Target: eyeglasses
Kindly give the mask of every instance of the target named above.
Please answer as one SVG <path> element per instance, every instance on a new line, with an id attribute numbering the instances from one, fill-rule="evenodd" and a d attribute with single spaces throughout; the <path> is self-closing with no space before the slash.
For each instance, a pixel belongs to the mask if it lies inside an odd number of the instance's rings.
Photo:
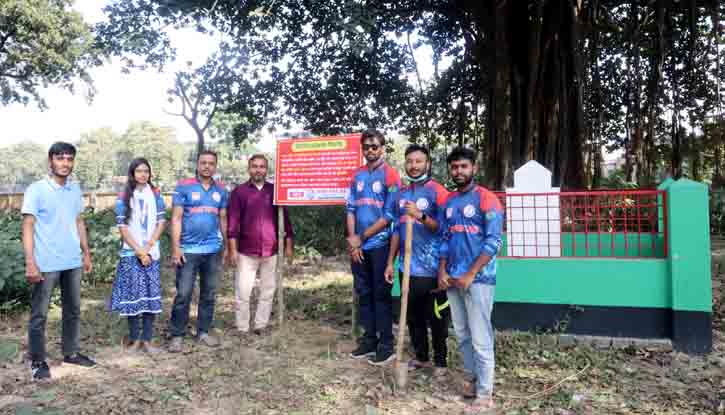
<path id="1" fill-rule="evenodd" d="M 363 144 L 362 147 L 363 151 L 374 150 L 372 151 L 377 151 L 381 146 L 377 144 Z"/>

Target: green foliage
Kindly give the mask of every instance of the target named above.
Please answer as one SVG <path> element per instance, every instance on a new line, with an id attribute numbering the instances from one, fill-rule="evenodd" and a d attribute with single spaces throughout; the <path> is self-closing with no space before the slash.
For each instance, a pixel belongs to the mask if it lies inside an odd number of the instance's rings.
<path id="1" fill-rule="evenodd" d="M 17 212 L 2 212 L 0 218 L 0 310 L 26 306 L 29 304 L 31 289 L 25 277 L 24 254 L 21 242 L 21 215 Z M 118 254 L 121 244 L 120 236 L 115 223 L 115 213 L 110 209 L 95 213 L 88 211 L 84 215 L 93 262 L 93 272 L 89 274 L 84 274 L 82 280 L 84 284 L 90 284 L 109 283 L 113 281 L 118 260 Z M 162 257 L 168 256 L 169 248 L 168 233 L 164 233 L 161 240 Z"/>
<path id="2" fill-rule="evenodd" d="M 344 240 L 345 232 L 345 210 L 343 206 L 335 206 L 333 207 L 290 207 L 289 212 L 295 234 L 295 243 L 300 253 L 306 256 L 316 257 L 316 252 L 324 256 L 332 256 L 341 253 L 345 248 Z"/>
<path id="3" fill-rule="evenodd" d="M 0 72 L 0 104 L 20 103 L 25 104 L 35 100 L 41 109 L 47 106 L 40 94 L 40 89 L 52 84 L 73 91 L 76 81 L 80 79 L 90 86 L 90 79 L 87 68 L 101 64 L 99 50 L 95 47 L 93 35 L 89 26 L 84 22 L 81 13 L 71 10 L 72 0 L 14 0 L 0 2 Z"/>
<path id="4" fill-rule="evenodd" d="M 0 169 L 3 173 L 3 184 L 26 186 L 39 179 L 48 171 L 47 153 L 47 149 L 37 143 L 29 142 L 22 142 L 3 149 L 3 156 L 0 160 Z"/>
<path id="5" fill-rule="evenodd" d="M 89 274 L 84 275 L 84 281 L 94 285 L 100 282 L 112 282 L 115 275 L 116 265 L 118 261 L 118 252 L 121 244 L 120 235 L 116 226 L 115 219 L 115 213 L 111 209 L 95 213 L 88 213 L 84 214 L 88 237 L 88 241 L 93 261 L 93 272 Z"/>
<path id="6" fill-rule="evenodd" d="M 109 189 L 122 184 L 131 160 L 137 157 L 146 157 L 152 166 L 154 184 L 167 190 L 173 187 L 178 177 L 191 174 L 190 165 L 188 158 L 190 149 L 178 143 L 171 128 L 158 126 L 146 121 L 130 124 L 126 131 L 120 135 L 113 133 L 110 128 L 100 128 L 83 135 L 78 145 L 78 154 L 74 173 L 85 190 Z"/>
<path id="7" fill-rule="evenodd" d="M 0 310 L 7 310 L 28 303 L 30 298 L 30 289 L 25 278 L 24 255 L 21 240 L 21 217 L 19 212 L 11 212 L 0 215 Z"/>
<path id="8" fill-rule="evenodd" d="M 625 172 L 620 168 L 610 173 L 608 176 L 601 178 L 600 183 L 600 187 L 606 189 L 636 189 L 639 187 L 637 183 L 627 181 L 625 176 Z"/>

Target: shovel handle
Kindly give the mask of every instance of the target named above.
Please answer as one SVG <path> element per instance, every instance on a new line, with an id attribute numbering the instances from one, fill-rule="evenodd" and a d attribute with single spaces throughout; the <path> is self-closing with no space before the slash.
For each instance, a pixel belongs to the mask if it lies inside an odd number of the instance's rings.
<path id="1" fill-rule="evenodd" d="M 407 311 L 409 290 L 410 276 L 413 232 L 413 219 L 406 215 L 404 254 L 403 278 L 401 282 L 401 305 L 400 320 L 397 340 L 396 355 L 396 365 L 401 365 L 402 359 L 403 349 L 407 316 Z"/>

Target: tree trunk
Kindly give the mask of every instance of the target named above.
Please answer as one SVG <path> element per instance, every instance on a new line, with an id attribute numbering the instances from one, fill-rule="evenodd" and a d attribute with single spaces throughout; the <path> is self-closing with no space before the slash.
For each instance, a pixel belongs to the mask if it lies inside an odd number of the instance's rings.
<path id="1" fill-rule="evenodd" d="M 200 153 L 205 150 L 205 141 L 204 132 L 196 126 L 194 124 L 193 128 L 196 134 L 197 138 L 196 153 L 197 157 L 197 159 Z"/>
<path id="2" fill-rule="evenodd" d="M 647 120 L 647 134 L 645 139 L 646 155 L 646 167 L 644 177 L 640 177 L 640 185 L 643 181 L 648 184 L 653 184 L 655 180 L 656 168 L 654 157 L 654 144 L 656 140 L 655 134 L 657 122 L 657 111 L 659 99 L 661 92 L 661 86 L 664 64 L 664 59 L 666 52 L 666 46 L 664 37 L 666 20 L 665 19 L 665 0 L 657 0 L 656 5 L 656 20 L 657 36 L 655 40 L 655 52 L 652 57 L 651 70 L 648 82 L 648 96 L 646 104 Z"/>
<path id="3" fill-rule="evenodd" d="M 496 156 L 489 159 L 488 174 L 498 186 L 509 182 L 513 171 L 530 159 L 535 159 L 552 171 L 554 185 L 572 188 L 583 188 L 585 183 L 583 137 L 584 130 L 582 109 L 583 105 L 581 50 L 579 34 L 579 3 L 573 0 L 565 1 L 541 0 L 529 11 L 527 2 L 507 0 L 498 3 L 494 11 L 495 32 L 493 37 L 489 37 L 489 49 L 496 57 L 491 79 L 495 80 L 490 91 L 489 106 L 492 110 L 488 147 Z"/>
<path id="4" fill-rule="evenodd" d="M 631 3 L 631 14 L 630 18 L 633 29 L 632 36 L 630 40 L 630 44 L 632 49 L 632 59 L 630 72 L 634 74 L 634 78 L 628 99 L 631 117 L 630 136 L 629 143 L 631 147 L 628 156 L 625 175 L 626 181 L 631 182 L 639 181 L 640 171 L 642 160 L 641 150 L 642 132 L 642 122 L 640 97 L 641 85 L 641 72 L 640 63 L 641 59 L 640 32 L 639 14 L 640 14 L 639 0 L 633 0 Z"/>

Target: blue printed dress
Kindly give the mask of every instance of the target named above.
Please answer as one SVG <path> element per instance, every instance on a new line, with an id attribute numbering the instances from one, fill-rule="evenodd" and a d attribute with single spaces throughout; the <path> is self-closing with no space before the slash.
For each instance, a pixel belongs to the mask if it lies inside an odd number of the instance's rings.
<path id="1" fill-rule="evenodd" d="M 120 257 L 112 290 L 111 303 L 111 311 L 117 311 L 122 316 L 135 316 L 145 313 L 157 314 L 162 311 L 160 281 L 160 252 L 158 242 L 152 249 L 150 253 L 152 260 L 148 266 L 144 266 L 136 256 L 133 249 L 124 242 L 120 252 Z M 147 186 L 142 190 L 136 190 L 128 202 L 132 206 L 131 217 L 127 220 L 127 207 L 124 201 L 124 194 L 119 195 L 116 204 L 116 222 L 119 227 L 126 227 L 136 242 L 144 246 L 154 232 L 157 224 L 165 221 L 165 205 L 162 197 L 157 189 L 151 189 Z"/>

